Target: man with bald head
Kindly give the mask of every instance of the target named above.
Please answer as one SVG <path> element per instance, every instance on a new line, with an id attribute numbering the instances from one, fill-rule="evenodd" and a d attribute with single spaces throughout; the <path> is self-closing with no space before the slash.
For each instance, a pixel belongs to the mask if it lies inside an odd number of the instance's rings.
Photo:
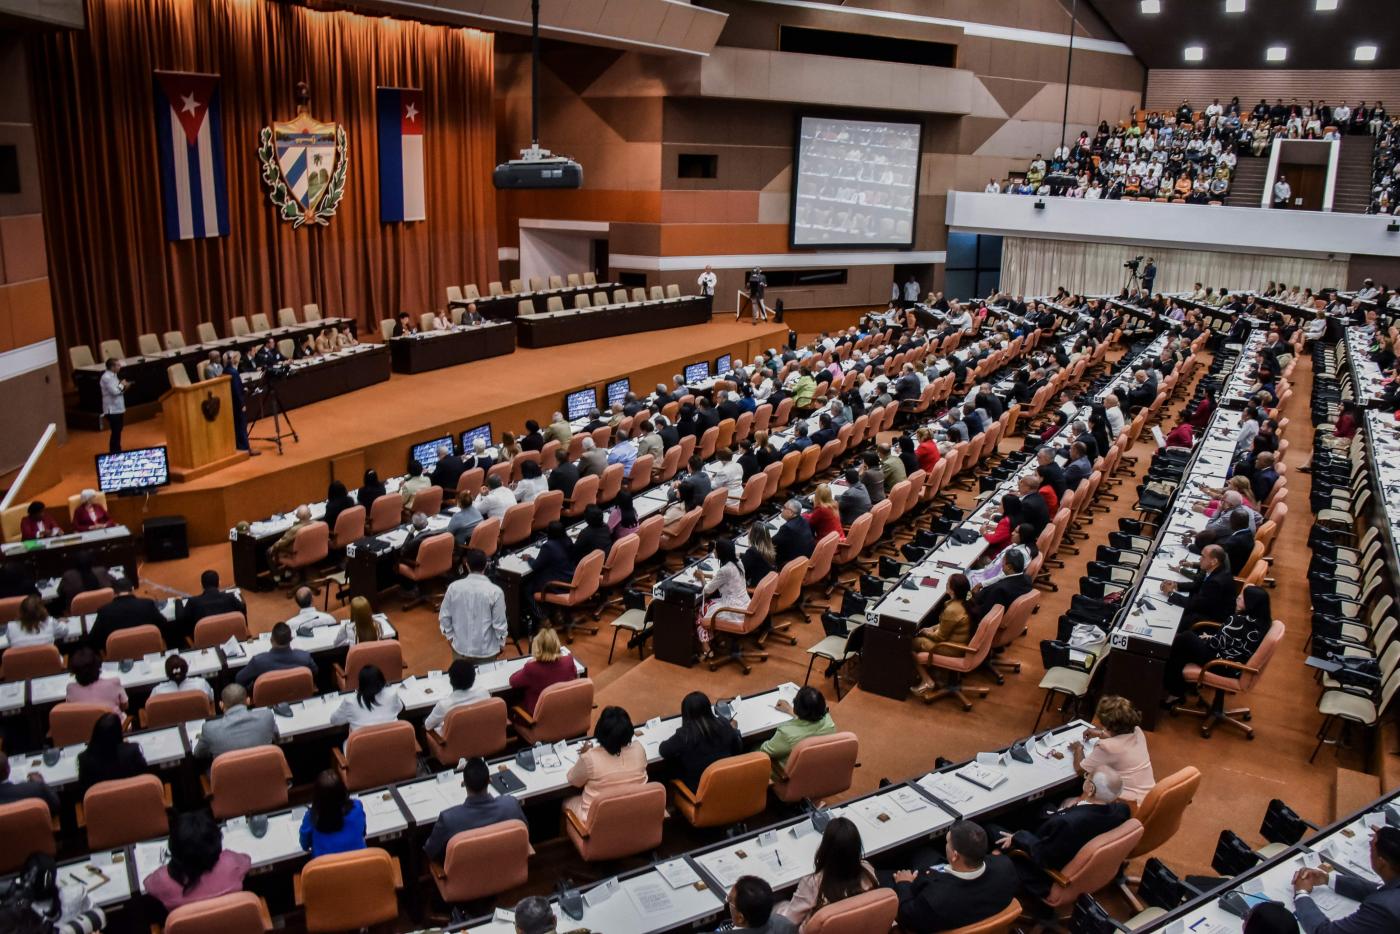
<path id="1" fill-rule="evenodd" d="M 1070 801 L 1065 807 L 1051 814 L 1032 829 L 1017 830 L 1014 834 L 1003 831 L 996 834 L 997 849 L 1011 854 L 1023 888 L 1042 898 L 1050 892 L 1051 879 L 1046 870 L 1060 871 L 1069 864 L 1090 840 L 1123 824 L 1131 815 L 1129 807 L 1119 800 L 1122 789 L 1122 777 L 1110 767 L 1100 767 L 1085 777 L 1081 796 Z"/>
<path id="2" fill-rule="evenodd" d="M 1233 614 L 1235 602 L 1235 585 L 1229 560 L 1224 549 L 1219 544 L 1212 544 L 1203 549 L 1199 565 L 1200 575 L 1196 580 L 1179 583 L 1164 580 L 1159 587 L 1172 604 L 1183 608 L 1181 627 L 1187 627 L 1204 620 L 1223 622 Z"/>

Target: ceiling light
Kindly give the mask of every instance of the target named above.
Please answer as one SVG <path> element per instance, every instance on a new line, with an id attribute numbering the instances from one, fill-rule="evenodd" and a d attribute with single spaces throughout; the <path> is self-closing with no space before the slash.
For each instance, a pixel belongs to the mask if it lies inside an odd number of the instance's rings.
<path id="1" fill-rule="evenodd" d="M 1160 0 L 1140 0 L 1141 12 L 1148 15 L 1161 13 L 1161 5 Z"/>
<path id="2" fill-rule="evenodd" d="M 1321 12 L 1335 11 L 1338 7 L 1338 0 L 1316 0 L 1315 10 Z"/>
<path id="3" fill-rule="evenodd" d="M 1375 61 L 1377 57 L 1378 48 L 1374 45 L 1360 45 L 1355 48 L 1354 55 L 1354 61 L 1367 62 Z"/>
<path id="4" fill-rule="evenodd" d="M 1245 11 L 1246 5 L 1246 0 L 1225 0 L 1225 13 L 1240 13 Z"/>
<path id="5" fill-rule="evenodd" d="M 1204 50 L 1203 46 L 1187 46 L 1184 50 L 1184 60 L 1190 62 L 1198 62 L 1203 60 Z"/>
<path id="6" fill-rule="evenodd" d="M 1273 46 L 1266 49 L 1266 60 L 1272 62 L 1281 62 L 1286 60 L 1287 56 L 1287 48 L 1282 46 Z"/>

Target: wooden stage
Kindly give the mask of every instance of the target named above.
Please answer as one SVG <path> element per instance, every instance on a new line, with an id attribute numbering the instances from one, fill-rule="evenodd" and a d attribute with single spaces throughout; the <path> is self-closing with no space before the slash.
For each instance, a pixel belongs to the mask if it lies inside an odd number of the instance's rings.
<path id="1" fill-rule="evenodd" d="M 691 363 L 728 353 L 748 361 L 761 350 L 785 344 L 788 327 L 782 324 L 754 325 L 723 316 L 709 323 L 541 349 L 518 349 L 515 353 L 421 374 L 392 376 L 389 382 L 291 411 L 299 442 L 285 441 L 283 456 L 270 443 L 253 442 L 254 457 L 216 473 L 166 488 L 151 497 L 112 498 L 108 504 L 115 518 L 137 531 L 148 516 L 186 516 L 191 545 L 225 542 L 233 524 L 290 510 L 302 503 L 324 499 L 329 481 L 340 478 L 351 490 L 359 485 L 365 468 L 374 468 L 384 477 L 403 474 L 411 445 L 489 422 L 497 440 L 503 430 L 519 431 L 528 417 L 545 424 L 569 391 L 596 385 L 601 398 L 606 382 L 629 376 L 633 390 L 643 396 Z M 95 485 L 94 454 L 106 451 L 107 433 L 72 431 L 59 452 L 62 481 L 27 498 L 43 500 L 54 512 L 63 512 L 68 496 Z M 123 436 L 124 446 L 134 448 L 166 443 L 163 419 L 159 417 L 127 426 Z M 253 434 L 269 433 L 271 421 L 263 420 Z"/>

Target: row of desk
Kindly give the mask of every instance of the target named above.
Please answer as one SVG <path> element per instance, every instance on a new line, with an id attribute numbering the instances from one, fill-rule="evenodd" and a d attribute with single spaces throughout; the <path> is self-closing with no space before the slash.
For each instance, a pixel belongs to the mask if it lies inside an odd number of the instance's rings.
<path id="1" fill-rule="evenodd" d="M 84 551 L 92 552 L 94 566 L 123 567 L 134 584 L 139 584 L 139 565 L 136 538 L 126 526 L 116 525 L 105 528 L 70 533 L 48 538 L 0 544 L 0 556 L 6 563 L 20 567 L 29 579 L 40 583 L 41 594 L 47 602 L 57 596 L 56 578 L 75 566 L 77 554 Z"/>
<path id="2" fill-rule="evenodd" d="M 707 323 L 711 320 L 713 296 L 683 296 L 683 297 L 624 304 L 521 315 L 515 319 L 518 330 L 518 344 L 528 348 L 542 348 L 581 341 L 606 338 L 655 330 Z"/>
<path id="3" fill-rule="evenodd" d="M 473 299 L 449 299 L 449 310 L 464 310 L 473 304 L 484 318 L 495 321 L 502 320 L 507 321 L 517 318 L 521 301 L 528 301 L 533 305 L 535 312 L 548 312 L 548 299 L 558 297 L 567 305 L 572 305 L 576 295 L 591 295 L 598 292 L 612 293 L 616 283 L 606 282 L 593 285 L 566 286 L 562 288 L 523 292 L 514 292 L 500 295 L 484 296 Z"/>
<path id="4" fill-rule="evenodd" d="M 1343 333 L 1343 342 L 1348 363 L 1352 377 L 1355 401 L 1363 408 L 1383 403 L 1387 376 L 1370 356 L 1369 347 L 1375 338 L 1375 327 L 1368 325 L 1346 327 Z"/>
<path id="5" fill-rule="evenodd" d="M 277 396 L 283 411 L 301 407 L 350 393 L 388 380 L 390 376 L 390 352 L 384 344 L 364 343 L 319 356 L 289 361 L 287 375 L 271 379 L 263 369 L 240 374 L 244 384 L 245 412 L 249 421 L 270 416 L 274 411 L 273 393 Z"/>
<path id="6" fill-rule="evenodd" d="M 508 321 L 489 321 L 476 325 L 460 325 L 446 330 L 425 332 L 387 339 L 393 372 L 407 374 L 419 373 L 512 353 L 516 345 L 516 328 Z"/>

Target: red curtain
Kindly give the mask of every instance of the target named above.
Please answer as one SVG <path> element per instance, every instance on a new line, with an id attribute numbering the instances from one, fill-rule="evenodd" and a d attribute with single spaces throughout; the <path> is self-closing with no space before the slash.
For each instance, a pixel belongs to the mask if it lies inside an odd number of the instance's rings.
<path id="1" fill-rule="evenodd" d="M 196 323 L 210 320 L 225 335 L 230 317 L 317 302 L 324 314 L 351 316 L 377 333 L 378 320 L 403 310 L 415 313 L 445 306 L 444 287 L 496 278 L 495 196 L 490 180 L 495 154 L 493 107 L 493 38 L 490 33 L 253 0 L 88 0 L 86 30 L 34 36 L 29 47 L 56 325 L 64 346 L 119 337 L 133 354 L 137 334 L 179 329 L 194 341 Z M 156 69 L 220 74 L 230 234 L 224 237 L 168 242 L 163 227 L 152 79 Z M 256 152 L 260 128 L 296 116 L 296 83 L 310 83 L 310 116 L 345 127 L 349 165 L 344 198 L 329 225 L 296 228 L 278 219 L 262 182 Z M 425 190 L 427 221 L 403 224 L 379 222 L 375 89 L 379 86 L 422 88 L 425 102 Z"/>

